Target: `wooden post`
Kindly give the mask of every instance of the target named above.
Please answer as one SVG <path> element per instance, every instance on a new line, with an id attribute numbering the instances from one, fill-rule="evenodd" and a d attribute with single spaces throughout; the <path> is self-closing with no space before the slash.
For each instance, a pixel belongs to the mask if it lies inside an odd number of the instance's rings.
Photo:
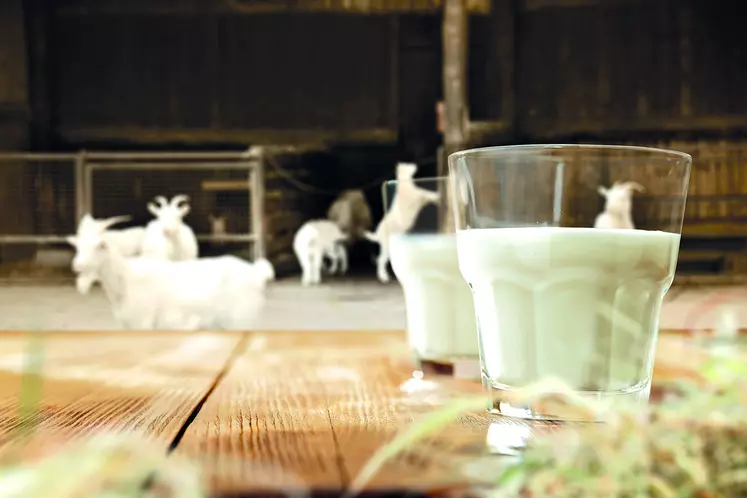
<path id="1" fill-rule="evenodd" d="M 447 158 L 449 154 L 465 148 L 468 142 L 468 126 L 469 118 L 467 92 L 467 55 L 468 19 L 465 0 L 444 0 L 442 34 L 443 59 L 444 119 L 444 145 L 441 150 L 442 157 L 438 174 L 443 175 L 448 174 Z M 446 195 L 448 209 L 441 213 L 443 226 L 445 231 L 453 230 L 453 215 L 450 203 L 450 194 L 447 189 Z"/>

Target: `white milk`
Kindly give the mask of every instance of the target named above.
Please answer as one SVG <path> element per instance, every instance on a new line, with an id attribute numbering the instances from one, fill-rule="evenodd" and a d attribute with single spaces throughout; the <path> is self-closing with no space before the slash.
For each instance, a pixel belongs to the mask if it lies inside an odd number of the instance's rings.
<path id="1" fill-rule="evenodd" d="M 547 376 L 558 377 L 578 390 L 648 398 L 660 309 L 663 297 L 673 281 L 680 239 L 678 234 L 642 230 L 542 227 L 465 230 L 457 233 L 461 273 L 473 288 L 483 360 L 483 373 L 496 390 L 520 386 Z"/>
<path id="2" fill-rule="evenodd" d="M 459 269 L 455 234 L 406 234 L 391 236 L 389 242 L 392 267 L 404 290 L 406 305 L 408 341 L 421 359 L 448 362 L 460 357 L 477 358 L 479 354 L 472 296 L 471 292 Z"/>

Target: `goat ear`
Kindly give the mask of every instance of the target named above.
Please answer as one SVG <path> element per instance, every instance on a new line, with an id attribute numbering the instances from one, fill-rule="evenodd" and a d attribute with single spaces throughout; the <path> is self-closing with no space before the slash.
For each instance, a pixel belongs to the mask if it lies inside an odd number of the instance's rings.
<path id="1" fill-rule="evenodd" d="M 157 217 L 159 214 L 159 209 L 156 205 L 152 203 L 148 203 L 147 206 L 147 208 L 151 214 Z"/>
<path id="2" fill-rule="evenodd" d="M 67 236 L 66 239 L 67 242 L 72 246 L 77 248 L 77 237 L 75 236 Z"/>
<path id="3" fill-rule="evenodd" d="M 603 186 L 599 186 L 597 189 L 597 192 L 604 197 L 607 197 L 608 191 L 608 189 L 607 188 Z"/>
<path id="4" fill-rule="evenodd" d="M 91 213 L 85 213 L 81 218 L 79 224 L 79 228 L 85 228 L 94 226 L 96 224 L 95 219 L 89 214 Z"/>
<path id="5" fill-rule="evenodd" d="M 183 205 L 178 208 L 179 213 L 182 218 L 186 216 L 190 211 L 190 206 L 188 205 Z"/>

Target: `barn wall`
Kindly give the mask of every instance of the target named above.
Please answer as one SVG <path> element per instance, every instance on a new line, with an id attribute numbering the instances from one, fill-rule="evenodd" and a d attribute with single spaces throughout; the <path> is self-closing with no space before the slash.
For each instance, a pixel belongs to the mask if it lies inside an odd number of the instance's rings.
<path id="1" fill-rule="evenodd" d="M 23 5 L 22 0 L 7 0 L 0 3 L 0 151 L 24 149 L 28 146 L 28 123 L 30 115 L 28 103 L 26 55 L 24 51 L 25 43 L 25 29 Z M 0 162 L 0 205 L 6 207 L 0 210 L 0 234 L 33 234 L 34 226 L 31 170 L 24 163 L 10 162 Z M 17 246 L 0 246 L 0 259 L 3 263 L 33 254 L 33 248 Z"/>
<path id="2" fill-rule="evenodd" d="M 691 133 L 723 134 L 743 130 L 747 127 L 747 95 L 743 90 L 747 81 L 747 53 L 742 49 L 740 19 L 720 1 L 700 0 L 647 0 L 563 2 L 550 0 L 523 0 L 517 19 L 518 33 L 518 135 L 532 139 L 579 136 L 618 137 Z"/>
<path id="3" fill-rule="evenodd" d="M 165 15 L 146 13 L 109 14 L 66 10 L 55 13 L 52 42 L 55 46 L 54 66 L 56 99 L 53 105 L 57 133 L 64 142 L 90 142 L 120 139 L 138 142 L 200 141 L 297 143 L 339 138 L 377 140 L 396 140 L 397 117 L 397 69 L 392 40 L 397 38 L 395 18 L 387 16 L 360 17 L 329 14 L 270 14 L 259 16 L 192 13 Z"/>

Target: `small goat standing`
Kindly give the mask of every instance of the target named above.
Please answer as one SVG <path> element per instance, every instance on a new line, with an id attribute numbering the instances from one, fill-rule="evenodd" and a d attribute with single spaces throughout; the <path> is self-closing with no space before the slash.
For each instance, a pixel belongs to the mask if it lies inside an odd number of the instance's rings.
<path id="1" fill-rule="evenodd" d="M 343 244 L 347 237 L 334 222 L 327 220 L 309 220 L 295 234 L 293 242 L 293 248 L 302 270 L 302 285 L 320 284 L 321 280 L 321 272 L 323 260 L 325 256 L 331 259 L 330 273 L 335 273 L 340 263 L 340 271 L 343 275 L 347 270 L 347 252 Z"/>
<path id="2" fill-rule="evenodd" d="M 151 203 L 147 205 L 148 209 L 156 218 L 148 223 L 142 249 L 142 256 L 156 259 L 180 261 L 196 259 L 198 255 L 198 245 L 196 237 L 192 229 L 182 221 L 191 209 L 187 203 L 188 195 L 175 195 L 169 203 L 164 196 L 159 196 L 155 198 L 158 205 Z M 179 205 L 184 201 L 185 205 Z"/>
<path id="3" fill-rule="evenodd" d="M 595 218 L 594 228 L 621 229 L 635 229 L 632 219 L 632 196 L 634 190 L 640 192 L 644 191 L 644 187 L 636 182 L 615 182 L 612 187 L 608 189 L 603 186 L 599 186 L 597 190 L 606 199 L 605 204 L 604 211 Z"/>
<path id="4" fill-rule="evenodd" d="M 377 277 L 383 283 L 388 282 L 390 278 L 387 269 L 387 265 L 389 261 L 389 251 L 388 244 L 390 235 L 405 233 L 411 229 L 423 207 L 429 203 L 436 203 L 439 199 L 439 193 L 416 186 L 413 179 L 417 169 L 417 165 L 413 163 L 398 163 L 397 168 L 397 179 L 395 196 L 390 208 L 378 225 L 375 233 L 366 232 L 364 237 L 380 245 L 380 251 L 377 261 Z"/>

